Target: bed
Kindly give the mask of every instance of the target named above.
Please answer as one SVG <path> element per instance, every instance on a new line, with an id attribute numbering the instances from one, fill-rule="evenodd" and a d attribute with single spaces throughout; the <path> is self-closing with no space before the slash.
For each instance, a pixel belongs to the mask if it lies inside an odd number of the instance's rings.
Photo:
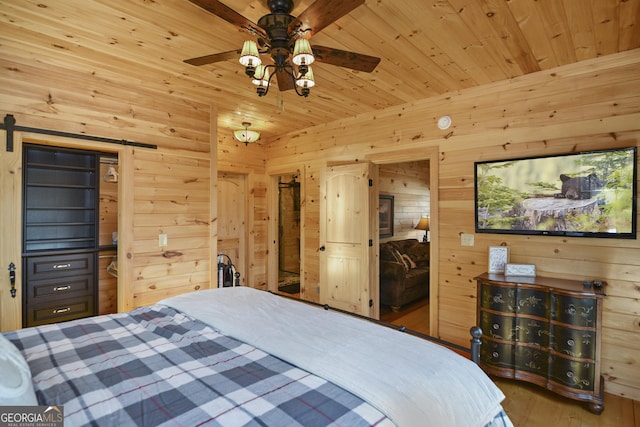
<path id="1" fill-rule="evenodd" d="M 24 329 L 0 334 L 0 383 L 4 377 L 2 364 L 12 360 L 26 379 L 12 391 L 10 386 L 0 384 L 0 404 L 35 404 L 62 407 L 66 425 L 127 426 L 131 425 L 300 426 L 505 426 L 512 425 L 500 404 L 505 396 L 473 362 L 440 345 L 371 322 L 248 287 L 230 287 L 195 292 L 165 299 L 157 304 L 128 312 Z"/>

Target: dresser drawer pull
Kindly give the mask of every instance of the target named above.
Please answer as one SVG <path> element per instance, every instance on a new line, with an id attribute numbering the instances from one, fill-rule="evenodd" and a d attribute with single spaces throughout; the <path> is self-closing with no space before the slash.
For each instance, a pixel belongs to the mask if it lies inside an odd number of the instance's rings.
<path id="1" fill-rule="evenodd" d="M 65 308 L 54 309 L 53 312 L 53 314 L 58 314 L 65 313 L 71 310 L 69 307 L 65 307 Z"/>
<path id="2" fill-rule="evenodd" d="M 70 268 L 71 266 L 70 262 L 65 264 L 61 264 L 53 265 L 53 269 L 63 269 Z"/>
<path id="3" fill-rule="evenodd" d="M 69 285 L 65 285 L 61 286 L 57 286 L 53 288 L 53 291 L 57 292 L 58 291 L 66 291 L 71 289 L 71 286 Z"/>

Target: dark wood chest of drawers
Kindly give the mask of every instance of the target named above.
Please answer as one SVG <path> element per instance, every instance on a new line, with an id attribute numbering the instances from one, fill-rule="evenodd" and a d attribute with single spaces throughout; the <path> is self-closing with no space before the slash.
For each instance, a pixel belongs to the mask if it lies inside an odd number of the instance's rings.
<path id="1" fill-rule="evenodd" d="M 25 326 L 33 326 L 76 319 L 94 315 L 96 310 L 95 276 L 96 252 L 80 252 L 82 253 L 61 254 L 42 256 L 35 256 L 26 258 L 26 283 Z"/>
<path id="2" fill-rule="evenodd" d="M 28 327 L 69 320 L 95 315 L 97 310 L 97 296 L 98 204 L 99 181 L 97 177 L 99 153 L 68 149 L 24 144 L 23 196 L 23 261 L 24 271 L 23 326 Z"/>
<path id="3" fill-rule="evenodd" d="M 483 332 L 480 364 L 488 374 L 522 380 L 534 383 L 567 397 L 588 402 L 591 410 L 596 413 L 603 411 L 603 380 L 600 374 L 601 326 L 603 290 L 592 286 L 586 287 L 582 281 L 535 277 L 512 277 L 499 274 L 484 274 L 476 278 L 478 285 L 478 324 Z"/>

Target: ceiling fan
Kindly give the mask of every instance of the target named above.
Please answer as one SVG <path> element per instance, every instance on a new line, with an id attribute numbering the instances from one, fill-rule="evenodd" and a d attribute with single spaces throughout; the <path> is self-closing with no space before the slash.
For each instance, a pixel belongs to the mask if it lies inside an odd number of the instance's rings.
<path id="1" fill-rule="evenodd" d="M 234 25 L 240 29 L 248 32 L 257 38 L 257 44 L 252 40 L 245 42 L 243 48 L 189 59 L 183 62 L 193 65 L 199 66 L 236 58 L 245 66 L 245 72 L 257 86 L 258 96 L 264 96 L 268 91 L 274 74 L 277 78 L 279 91 L 295 89 L 297 94 L 306 97 L 314 83 L 313 74 L 309 65 L 315 61 L 326 63 L 365 72 L 372 72 L 380 61 L 380 58 L 333 48 L 308 44 L 308 38 L 364 3 L 365 0 L 317 0 L 297 17 L 290 15 L 293 8 L 293 0 L 266 0 L 267 5 L 271 13 L 262 16 L 256 24 L 224 4 L 217 0 L 189 0 L 194 4 Z M 260 55 L 269 55 L 274 63 L 263 65 Z"/>

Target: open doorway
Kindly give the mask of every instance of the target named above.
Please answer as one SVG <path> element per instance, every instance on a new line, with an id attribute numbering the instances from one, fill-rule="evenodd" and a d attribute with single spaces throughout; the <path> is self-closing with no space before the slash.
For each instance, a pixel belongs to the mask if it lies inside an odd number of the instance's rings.
<path id="1" fill-rule="evenodd" d="M 300 295 L 300 226 L 301 222 L 300 209 L 301 205 L 300 200 L 300 184 L 297 174 L 278 176 L 278 291 L 294 295 Z"/>
<path id="2" fill-rule="evenodd" d="M 101 153 L 99 160 L 99 209 L 99 235 L 98 242 L 99 246 L 98 261 L 99 266 L 98 283 L 98 314 L 108 314 L 117 313 L 118 289 L 118 206 L 119 193 L 118 191 L 119 171 L 118 157 L 116 153 Z"/>
<path id="3" fill-rule="evenodd" d="M 243 174 L 224 172 L 218 172 L 217 195 L 218 238 L 217 242 L 218 254 L 225 263 L 230 263 L 235 267 L 235 271 L 240 273 L 239 285 L 247 286 L 247 231 L 246 227 L 248 214 L 247 191 L 247 176 Z M 212 286 L 224 286 L 218 282 Z"/>
<path id="4" fill-rule="evenodd" d="M 378 187 L 381 201 L 387 204 L 390 197 L 394 203 L 384 209 L 393 209 L 388 215 L 393 223 L 391 227 L 381 229 L 380 242 L 380 320 L 406 327 L 425 334 L 430 334 L 430 287 L 431 274 L 430 257 L 431 251 L 430 232 L 415 228 L 422 218 L 430 218 L 431 211 L 430 159 L 425 160 L 380 164 L 378 171 Z"/>

